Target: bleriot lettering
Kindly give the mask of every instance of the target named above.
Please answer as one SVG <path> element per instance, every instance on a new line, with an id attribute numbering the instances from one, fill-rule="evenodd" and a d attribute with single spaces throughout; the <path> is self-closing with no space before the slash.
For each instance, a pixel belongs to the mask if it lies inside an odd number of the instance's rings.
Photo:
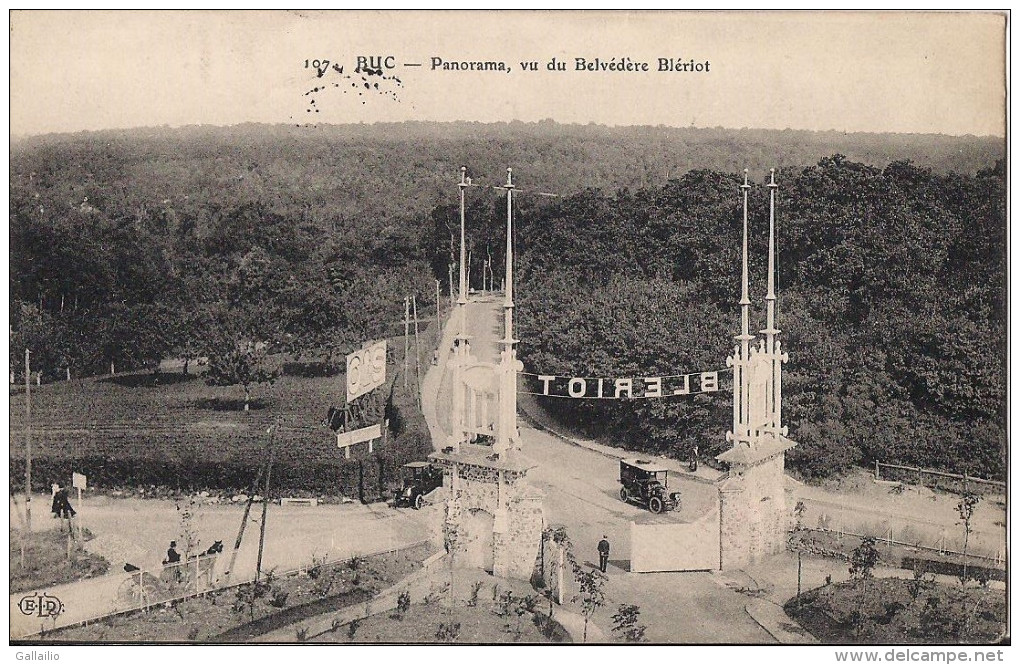
<path id="1" fill-rule="evenodd" d="M 541 396 L 580 399 L 657 399 L 720 391 L 719 376 L 721 370 L 715 370 L 689 374 L 675 375 L 612 378 L 608 377 L 577 377 L 537 374 L 522 372 L 524 379 L 522 392 Z"/>

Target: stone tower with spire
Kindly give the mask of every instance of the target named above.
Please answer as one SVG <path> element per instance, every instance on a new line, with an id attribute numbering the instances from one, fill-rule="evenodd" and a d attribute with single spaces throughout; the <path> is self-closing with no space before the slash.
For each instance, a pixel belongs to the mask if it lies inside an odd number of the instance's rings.
<path id="1" fill-rule="evenodd" d="M 513 335 L 513 172 L 508 167 L 506 184 L 499 188 L 507 191 L 506 266 L 503 308 L 503 333 L 498 362 L 491 363 L 472 357 L 466 325 L 468 294 L 465 272 L 465 190 L 472 185 L 463 167 L 459 184 L 461 208 L 460 293 L 456 315 L 459 328 L 452 360 L 452 432 L 446 446 L 429 457 L 444 468 L 444 486 L 447 496 L 444 526 L 445 542 L 454 567 L 482 568 L 499 577 L 529 580 L 534 572 L 544 526 L 544 517 L 541 493 L 526 481 L 526 473 L 535 465 L 521 453 L 517 421 L 517 376 L 523 368 L 516 355 L 516 340 Z M 492 446 L 473 443 L 480 435 L 491 438 Z M 489 403 L 495 407 L 495 423 L 488 422 Z"/>
<path id="2" fill-rule="evenodd" d="M 735 338 L 738 343 L 726 364 L 733 368 L 733 424 L 726 438 L 733 446 L 716 458 L 729 466 L 729 472 L 720 483 L 720 547 L 719 568 L 724 569 L 738 568 L 783 550 L 790 519 L 786 496 L 785 453 L 796 445 L 787 435 L 787 429 L 782 423 L 782 366 L 789 358 L 782 350 L 775 318 L 776 291 L 775 204 L 777 186 L 773 168 L 768 185 L 770 204 L 766 309 L 766 328 L 760 331 L 761 337 L 749 334 L 750 300 L 748 282 L 748 192 L 751 187 L 744 171 L 741 294 L 741 332 Z"/>

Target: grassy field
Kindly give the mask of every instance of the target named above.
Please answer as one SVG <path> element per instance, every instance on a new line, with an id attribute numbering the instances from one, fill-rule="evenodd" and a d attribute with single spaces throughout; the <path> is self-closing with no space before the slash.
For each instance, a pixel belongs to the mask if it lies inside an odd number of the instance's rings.
<path id="1" fill-rule="evenodd" d="M 423 418 L 417 408 L 413 380 L 403 389 L 403 340 L 390 340 L 389 384 L 375 390 L 380 394 L 379 413 L 392 384 L 391 433 L 370 457 L 365 445 L 354 447 L 350 462 L 336 446 L 333 433 L 322 423 L 329 407 L 344 404 L 345 375 L 310 377 L 283 375 L 271 386 L 258 386 L 251 410 L 244 412 L 240 387 L 209 387 L 193 366 L 190 374 L 142 372 L 45 384 L 32 390 L 33 488 L 46 491 L 53 482 L 68 483 L 72 470 L 88 474 L 90 487 L 131 491 L 157 489 L 157 493 L 199 489 L 235 491 L 249 486 L 271 440 L 266 430 L 279 417 L 281 425 L 273 438 L 275 453 L 272 483 L 282 492 L 356 496 L 359 484 L 376 489 L 395 478 L 394 467 L 413 459 L 421 459 L 431 448 Z M 25 416 L 24 392 L 12 389 L 10 409 L 10 471 L 13 478 L 24 474 Z M 422 367 L 427 366 L 431 344 L 422 344 Z"/>
<path id="2" fill-rule="evenodd" d="M 80 541 L 72 538 L 69 549 L 67 532 L 56 529 L 33 532 L 25 545 L 25 558 L 28 563 L 26 567 L 20 566 L 23 531 L 16 529 L 9 529 L 10 592 L 15 593 L 53 586 L 105 574 L 110 566 L 104 558 L 85 552 Z M 91 535 L 86 532 L 86 538 Z"/>

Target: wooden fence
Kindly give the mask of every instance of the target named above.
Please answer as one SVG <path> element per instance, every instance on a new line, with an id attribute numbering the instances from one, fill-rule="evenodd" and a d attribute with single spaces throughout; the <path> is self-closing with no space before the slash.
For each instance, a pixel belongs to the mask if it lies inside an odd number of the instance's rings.
<path id="1" fill-rule="evenodd" d="M 965 535 L 962 526 L 914 517 L 894 512 L 866 509 L 856 505 L 816 499 L 804 498 L 799 503 L 801 507 L 797 519 L 797 529 L 831 533 L 838 537 L 871 537 L 888 546 L 900 546 L 941 555 L 963 555 Z M 998 565 L 1005 563 L 1007 546 L 1005 528 L 974 527 L 967 538 L 967 557 Z"/>
<path id="2" fill-rule="evenodd" d="M 961 494 L 967 492 L 979 494 L 1005 494 L 1006 486 L 1004 482 L 983 479 L 967 475 L 893 464 L 883 463 L 876 460 L 874 474 L 876 480 L 894 481 L 925 486 Z"/>

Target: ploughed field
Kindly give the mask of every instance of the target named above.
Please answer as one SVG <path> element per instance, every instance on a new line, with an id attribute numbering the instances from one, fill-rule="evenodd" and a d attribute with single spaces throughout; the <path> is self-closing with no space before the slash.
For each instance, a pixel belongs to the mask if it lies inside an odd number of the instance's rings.
<path id="1" fill-rule="evenodd" d="M 90 487 L 130 489 L 161 487 L 168 489 L 241 489 L 250 485 L 256 469 L 265 458 L 269 427 L 278 416 L 282 423 L 275 435 L 275 456 L 272 481 L 275 488 L 346 494 L 357 484 L 358 464 L 346 463 L 323 419 L 329 407 L 344 402 L 344 375 L 310 378 L 282 375 L 273 386 L 256 386 L 250 412 L 243 411 L 243 390 L 239 387 L 209 387 L 192 366 L 189 376 L 176 371 L 155 375 L 150 371 L 32 386 L 33 487 L 37 491 L 48 490 L 51 482 L 68 482 L 72 470 L 88 474 Z M 25 445 L 25 397 L 22 391 L 12 391 L 10 457 L 12 478 L 23 474 Z M 386 452 L 385 446 L 377 446 L 376 452 Z M 355 449 L 353 457 L 366 456 Z"/>

